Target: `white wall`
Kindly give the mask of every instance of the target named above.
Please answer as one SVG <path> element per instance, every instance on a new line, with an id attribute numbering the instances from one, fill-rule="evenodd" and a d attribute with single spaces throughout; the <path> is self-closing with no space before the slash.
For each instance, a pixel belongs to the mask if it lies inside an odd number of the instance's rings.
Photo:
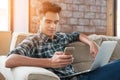
<path id="1" fill-rule="evenodd" d="M 14 0 L 14 32 L 28 32 L 28 0 Z"/>

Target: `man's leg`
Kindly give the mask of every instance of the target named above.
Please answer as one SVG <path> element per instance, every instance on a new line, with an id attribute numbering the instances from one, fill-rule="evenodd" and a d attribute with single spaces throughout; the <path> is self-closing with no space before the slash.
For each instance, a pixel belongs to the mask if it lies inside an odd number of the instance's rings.
<path id="1" fill-rule="evenodd" d="M 115 61 L 114 61 L 102 67 L 88 73 L 84 74 L 80 77 L 80 80 L 120 80 L 120 59 Z"/>

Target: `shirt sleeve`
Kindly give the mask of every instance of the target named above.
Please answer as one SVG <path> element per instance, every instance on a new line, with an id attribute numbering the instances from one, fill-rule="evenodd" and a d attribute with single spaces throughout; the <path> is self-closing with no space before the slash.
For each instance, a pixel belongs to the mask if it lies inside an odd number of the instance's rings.
<path id="1" fill-rule="evenodd" d="M 73 33 L 68 33 L 67 32 L 66 37 L 68 41 L 68 42 L 72 42 L 79 41 L 79 37 L 80 33 L 78 32 L 71 32 Z"/>
<path id="2" fill-rule="evenodd" d="M 29 37 L 25 39 L 19 44 L 18 45 L 17 47 L 8 53 L 8 56 L 12 54 L 17 54 L 27 56 L 32 57 L 34 52 L 35 52 L 37 44 L 37 40 L 35 39 L 38 39 L 32 36 Z"/>

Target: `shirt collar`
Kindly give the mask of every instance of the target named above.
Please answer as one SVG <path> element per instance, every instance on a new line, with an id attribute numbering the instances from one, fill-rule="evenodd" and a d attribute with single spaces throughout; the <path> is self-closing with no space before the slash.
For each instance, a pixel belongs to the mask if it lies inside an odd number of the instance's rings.
<path id="1" fill-rule="evenodd" d="M 53 38 L 54 39 L 50 39 L 50 37 L 49 37 L 45 34 L 41 32 L 39 34 L 42 40 L 46 41 L 44 42 L 52 41 L 57 38 L 56 32 L 55 34 Z"/>

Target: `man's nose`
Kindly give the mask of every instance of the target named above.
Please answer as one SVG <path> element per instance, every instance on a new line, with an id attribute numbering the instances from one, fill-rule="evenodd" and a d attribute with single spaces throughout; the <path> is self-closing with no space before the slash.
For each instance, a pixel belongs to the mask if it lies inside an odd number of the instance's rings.
<path id="1" fill-rule="evenodd" d="M 50 27 L 53 28 L 55 28 L 56 24 L 54 23 L 52 23 Z"/>

